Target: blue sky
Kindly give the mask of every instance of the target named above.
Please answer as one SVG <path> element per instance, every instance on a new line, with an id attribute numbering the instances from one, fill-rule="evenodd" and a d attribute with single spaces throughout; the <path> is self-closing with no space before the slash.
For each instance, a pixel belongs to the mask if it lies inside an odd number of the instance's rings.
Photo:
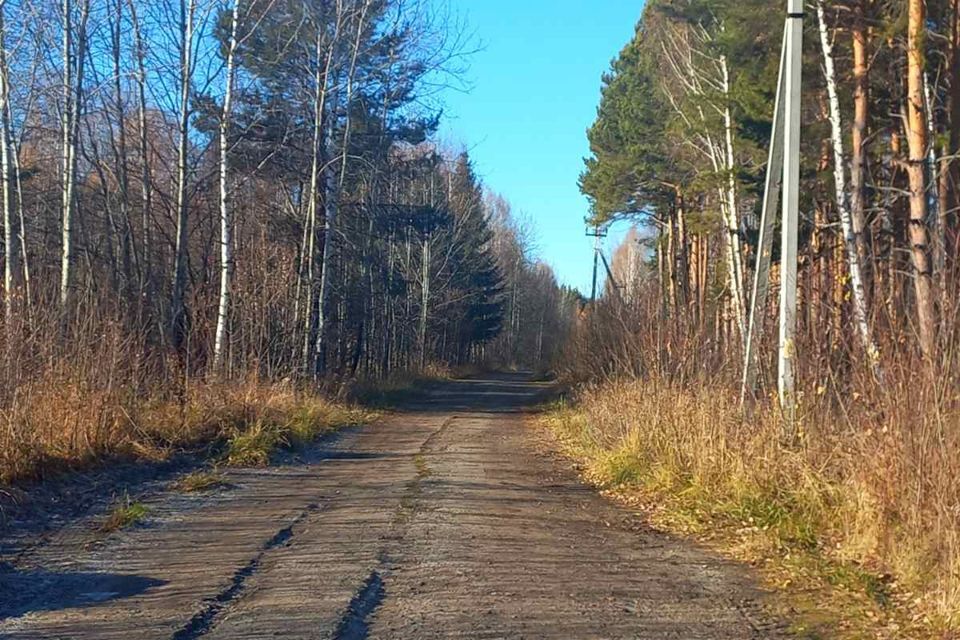
<path id="1" fill-rule="evenodd" d="M 554 267 L 559 280 L 589 294 L 592 265 L 592 242 L 584 236 L 583 221 L 589 206 L 576 185 L 588 147 L 585 131 L 594 120 L 602 74 L 631 35 L 642 10 L 642 0 L 450 0 L 483 46 L 471 59 L 469 75 L 470 92 L 449 91 L 444 97 L 446 120 L 439 137 L 465 146 L 473 157 L 476 168 L 486 185 L 506 197 L 533 224 L 539 257 Z M 614 232 L 607 241 L 609 250 L 620 234 Z"/>

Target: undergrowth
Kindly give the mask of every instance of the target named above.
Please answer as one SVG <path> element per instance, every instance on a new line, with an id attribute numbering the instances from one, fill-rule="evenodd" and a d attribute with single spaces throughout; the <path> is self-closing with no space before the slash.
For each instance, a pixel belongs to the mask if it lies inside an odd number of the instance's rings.
<path id="1" fill-rule="evenodd" d="M 42 479 L 62 471 L 86 468 L 118 460 L 159 461 L 178 451 L 198 451 L 231 465 L 264 465 L 277 448 L 297 447 L 337 428 L 367 422 L 375 416 L 373 412 L 282 383 L 267 383 L 255 379 L 238 381 L 196 381 L 176 397 L 162 392 L 136 394 L 121 386 L 106 389 L 73 379 L 45 379 L 42 385 L 22 387 L 10 410 L 0 414 L 0 485 Z"/>
<path id="2" fill-rule="evenodd" d="M 825 414 L 805 413 L 801 445 L 793 448 L 780 445 L 781 421 L 773 411 L 761 408 L 750 419 L 743 419 L 735 392 L 716 386 L 685 387 L 647 378 L 642 381 L 613 382 L 583 390 L 575 406 L 559 405 L 539 419 L 557 435 L 567 453 L 581 463 L 585 477 L 605 491 L 648 514 L 655 523 L 669 530 L 709 540 L 738 557 L 756 564 L 771 583 L 790 590 L 792 603 L 807 601 L 807 619 L 829 617 L 830 638 L 860 637 L 868 627 L 872 637 L 906 638 L 951 637 L 960 629 L 960 513 L 956 501 L 960 470 L 953 466 L 958 459 L 960 416 L 942 415 L 936 418 L 954 427 L 933 429 L 932 421 L 894 404 L 884 408 L 885 425 L 855 435 Z"/>

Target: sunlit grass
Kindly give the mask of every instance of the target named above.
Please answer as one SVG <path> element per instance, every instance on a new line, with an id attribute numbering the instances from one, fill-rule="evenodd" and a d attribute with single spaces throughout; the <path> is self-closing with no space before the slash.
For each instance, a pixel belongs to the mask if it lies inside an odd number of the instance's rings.
<path id="1" fill-rule="evenodd" d="M 144 520 L 149 513 L 149 509 L 143 504 L 137 501 L 131 500 L 129 496 L 125 494 L 118 499 L 106 518 L 98 527 L 98 531 L 102 533 L 109 533 L 128 528 Z"/>
<path id="2" fill-rule="evenodd" d="M 753 562 L 787 572 L 786 582 L 846 591 L 860 609 L 838 615 L 889 616 L 902 626 L 901 616 L 929 630 L 955 630 L 960 624 L 960 576 L 957 572 L 957 528 L 960 524 L 954 480 L 944 494 L 916 493 L 916 473 L 921 470 L 930 482 L 945 482 L 947 467 L 960 469 L 955 429 L 947 441 L 918 440 L 918 417 L 891 411 L 882 437 L 852 437 L 824 419 L 810 419 L 801 447 L 787 448 L 780 445 L 781 423 L 776 412 L 760 410 L 745 422 L 734 393 L 721 388 L 685 388 L 647 379 L 641 382 L 611 383 L 583 391 L 578 406 L 558 405 L 549 409 L 539 421 L 554 432 L 566 453 L 579 461 L 585 477 L 602 489 L 643 507 L 655 522 L 671 530 L 713 540 L 726 540 L 726 549 Z M 932 447 L 944 447 L 922 467 L 909 468 L 911 459 L 920 463 L 918 441 L 933 455 Z"/>

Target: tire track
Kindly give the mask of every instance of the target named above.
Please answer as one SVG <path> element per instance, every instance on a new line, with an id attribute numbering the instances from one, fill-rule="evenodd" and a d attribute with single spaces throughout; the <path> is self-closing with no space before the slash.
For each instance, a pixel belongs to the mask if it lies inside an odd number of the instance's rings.
<path id="1" fill-rule="evenodd" d="M 207 601 L 206 606 L 195 614 L 183 627 L 173 634 L 170 640 L 195 640 L 209 633 L 216 625 L 220 616 L 237 600 L 241 597 L 246 589 L 247 581 L 259 570 L 266 555 L 272 550 L 285 545 L 293 538 L 295 527 L 320 508 L 318 504 L 311 504 L 297 515 L 286 527 L 280 529 L 268 540 L 264 543 L 257 554 L 245 565 L 235 572 L 228 587 Z"/>
<path id="2" fill-rule="evenodd" d="M 388 542 L 380 551 L 378 564 L 355 593 L 341 619 L 333 636 L 333 640 L 366 640 L 369 634 L 371 617 L 387 597 L 386 579 L 391 571 L 391 556 L 401 549 L 409 526 L 420 506 L 420 498 L 422 491 L 422 482 L 432 474 L 425 458 L 432 451 L 434 443 L 443 436 L 458 416 L 451 415 L 423 441 L 417 453 L 413 457 L 417 472 L 413 478 L 407 482 L 405 491 L 392 524 L 391 531 L 387 538 Z"/>

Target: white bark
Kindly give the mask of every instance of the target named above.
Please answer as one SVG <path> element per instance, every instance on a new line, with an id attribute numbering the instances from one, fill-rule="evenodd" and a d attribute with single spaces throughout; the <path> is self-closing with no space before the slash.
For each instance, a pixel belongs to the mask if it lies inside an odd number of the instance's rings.
<path id="1" fill-rule="evenodd" d="M 871 334 L 869 323 L 860 259 L 855 240 L 852 217 L 847 192 L 841 114 L 836 81 L 832 46 L 825 20 L 823 1 L 817 0 L 817 11 L 820 40 L 824 61 L 823 67 L 827 90 L 834 162 L 834 178 L 837 206 L 841 223 L 851 288 L 854 317 L 861 343 L 865 352 L 868 356 L 875 373 L 879 378 L 879 352 Z"/>
<path id="2" fill-rule="evenodd" d="M 420 359 L 419 367 L 422 371 L 426 365 L 427 349 L 427 333 L 429 314 L 429 304 L 431 293 L 431 257 L 430 236 L 428 232 L 424 237 L 422 242 L 421 289 L 421 301 L 419 335 Z"/>
<path id="3" fill-rule="evenodd" d="M 214 371 L 219 371 L 223 363 L 227 323 L 229 312 L 233 266 L 232 243 L 232 215 L 229 202 L 229 127 L 232 114 L 232 102 L 240 0 L 233 0 L 231 15 L 231 27 L 226 62 L 226 72 L 224 99 L 219 127 L 220 167 L 219 177 L 220 185 L 219 203 L 220 209 L 220 290 L 214 352 L 213 367 Z"/>
<path id="4" fill-rule="evenodd" d="M 126 131 L 126 112 L 123 88 L 123 70 L 121 66 L 121 60 L 123 0 L 116 0 L 115 11 L 111 20 L 110 31 L 113 66 L 114 109 L 117 125 L 116 133 L 113 132 L 113 124 L 109 122 L 111 146 L 114 152 L 116 167 L 116 176 L 120 193 L 120 213 L 122 229 L 121 245 L 124 291 L 129 291 L 132 275 L 132 262 L 138 271 L 141 267 L 133 238 L 132 225 L 130 218 L 130 208 L 127 142 Z"/>
<path id="5" fill-rule="evenodd" d="M 11 152 L 14 178 L 16 187 L 19 230 L 19 244 L 21 252 L 22 274 L 24 289 L 24 297 L 28 314 L 32 306 L 31 281 L 26 239 L 26 228 L 23 201 L 24 203 L 19 155 L 20 144 L 16 144 Z M 9 121 L 9 108 L 7 116 Z"/>
<path id="6" fill-rule="evenodd" d="M 12 175 L 10 123 L 9 115 L 10 111 L 9 103 L 10 97 L 6 50 L 5 0 L 0 0 L 0 184 L 2 184 L 2 213 L 4 232 L 4 311 L 5 325 L 8 329 L 12 326 L 16 293 L 18 242 L 19 236 L 15 228 L 16 224 L 13 213 L 13 184 Z"/>
<path id="7" fill-rule="evenodd" d="M 62 186 L 61 190 L 62 226 L 60 301 L 62 308 L 66 309 L 71 285 L 72 239 L 72 230 L 75 205 L 75 190 L 77 159 L 77 145 L 82 94 L 86 41 L 86 26 L 89 13 L 89 0 L 82 0 L 80 8 L 80 19 L 77 26 L 77 43 L 73 38 L 73 0 L 63 0 L 62 8 L 64 25 L 63 34 L 63 90 L 64 104 L 61 118 L 62 138 Z"/>
<path id="8" fill-rule="evenodd" d="M 941 296 L 946 294 L 945 270 L 946 264 L 946 244 L 947 212 L 940 211 L 936 190 L 928 198 L 930 214 L 933 230 L 933 243 L 932 251 L 934 271 L 939 283 Z M 940 163 L 937 152 L 935 124 L 931 86 L 928 73 L 924 71 L 923 75 L 924 97 L 924 105 L 927 115 L 927 129 L 930 142 L 928 146 L 928 159 L 930 175 L 930 184 L 936 187 L 940 182 Z"/>
<path id="9" fill-rule="evenodd" d="M 323 252 L 321 262 L 321 271 L 315 356 L 322 364 L 322 348 L 325 335 L 330 295 L 330 277 L 337 220 L 339 193 L 343 186 L 346 176 L 350 130 L 351 124 L 350 111 L 354 88 L 354 79 L 361 38 L 366 21 L 366 14 L 370 0 L 364 0 L 357 19 L 357 26 L 350 65 L 347 76 L 345 103 L 346 107 L 346 116 L 341 146 L 340 170 L 339 181 L 335 178 L 333 163 L 329 161 L 325 171 L 325 208 Z M 333 158 L 332 146 L 335 114 L 331 108 L 326 158 Z M 342 10 L 338 2 L 338 11 Z"/>
<path id="10" fill-rule="evenodd" d="M 135 0 L 128 0 L 133 28 L 134 46 L 136 51 L 137 69 L 136 81 L 137 86 L 139 140 L 141 163 L 141 253 L 142 268 L 140 272 L 139 293 L 141 301 L 152 278 L 151 267 L 150 213 L 152 205 L 152 191 L 150 167 L 147 120 L 145 47 L 142 38 L 141 30 L 136 11 Z"/>
<path id="11" fill-rule="evenodd" d="M 665 87 L 666 97 L 677 114 L 694 133 L 695 139 L 684 141 L 697 152 L 704 156 L 717 175 L 726 174 L 726 186 L 717 188 L 719 206 L 725 230 L 723 240 L 730 301 L 742 342 L 745 338 L 745 297 L 743 281 L 743 260 L 739 229 L 734 146 L 734 125 L 729 103 L 730 87 L 729 68 L 725 56 L 710 57 L 708 45 L 713 37 L 704 25 L 671 28 L 665 32 L 661 43 L 662 59 L 671 73 L 673 82 Z M 693 113 L 688 114 L 682 102 L 672 91 L 678 91 L 694 101 Z M 709 119 L 704 109 L 711 110 L 721 121 L 718 125 Z M 719 103 L 712 95 L 724 95 L 723 103 Z"/>
<path id="12" fill-rule="evenodd" d="M 304 340 L 301 356 L 303 373 L 310 375 L 316 375 L 316 362 L 311 366 L 311 356 L 315 354 L 317 342 L 317 316 L 315 312 L 316 283 L 316 251 L 320 173 L 324 168 L 321 150 L 325 147 L 323 130 L 328 92 L 328 85 L 335 47 L 339 36 L 340 21 L 338 16 L 335 32 L 327 48 L 325 60 L 323 54 L 324 36 L 322 23 L 317 25 L 315 56 L 314 82 L 315 86 L 314 101 L 314 124 L 307 219 L 307 245 L 304 258 L 307 262 L 307 277 L 304 331 Z"/>
<path id="13" fill-rule="evenodd" d="M 733 272 L 730 278 L 734 310 L 741 340 L 745 340 L 746 335 L 745 320 L 745 299 L 743 281 L 743 266 L 742 249 L 739 232 L 739 211 L 737 195 L 735 169 L 736 171 L 733 137 L 733 121 L 729 103 L 730 97 L 730 87 L 729 72 L 726 57 L 721 55 L 720 63 L 724 96 L 727 102 L 723 110 L 725 141 L 725 166 L 727 177 L 727 200 L 729 245 Z"/>

